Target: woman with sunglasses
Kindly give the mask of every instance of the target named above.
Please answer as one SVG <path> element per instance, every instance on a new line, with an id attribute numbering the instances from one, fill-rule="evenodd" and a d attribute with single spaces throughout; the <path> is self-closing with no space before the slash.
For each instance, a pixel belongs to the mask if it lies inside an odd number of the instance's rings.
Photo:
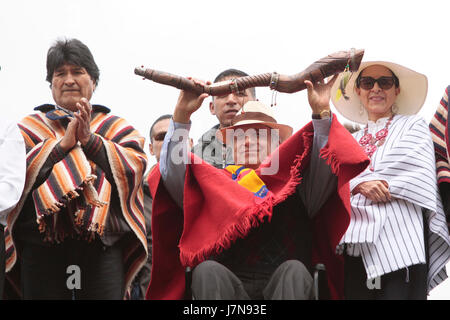
<path id="1" fill-rule="evenodd" d="M 345 299 L 426 299 L 428 292 L 447 277 L 445 267 L 450 258 L 450 240 L 441 201 L 437 187 L 433 142 L 426 121 L 417 114 L 425 100 L 427 92 L 427 77 L 393 62 L 363 62 L 359 70 L 348 79 L 348 75 L 341 74 L 332 88 L 332 100 L 337 110 L 348 119 L 363 125 L 363 129 L 353 134 L 371 161 L 365 171 L 351 181 L 351 212 L 350 223 L 338 249 L 345 256 Z"/>

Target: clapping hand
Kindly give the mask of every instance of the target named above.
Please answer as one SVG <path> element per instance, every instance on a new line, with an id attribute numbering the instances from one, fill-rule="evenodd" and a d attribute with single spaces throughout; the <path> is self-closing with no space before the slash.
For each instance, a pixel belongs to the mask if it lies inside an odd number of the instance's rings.
<path id="1" fill-rule="evenodd" d="M 79 140 L 82 145 L 87 144 L 91 135 L 90 126 L 90 122 L 92 107 L 88 100 L 86 98 L 82 98 L 76 105 L 79 110 L 73 114 L 75 118 L 68 118 L 70 122 L 69 123 L 63 138 L 62 138 L 60 143 L 60 147 L 66 152 L 74 147 Z"/>
<path id="2" fill-rule="evenodd" d="M 89 140 L 91 136 L 90 125 L 92 106 L 86 98 L 81 98 L 80 102 L 76 104 L 78 111 L 73 114 L 78 121 L 77 134 L 77 140 L 80 141 L 81 145 L 86 145 Z"/>

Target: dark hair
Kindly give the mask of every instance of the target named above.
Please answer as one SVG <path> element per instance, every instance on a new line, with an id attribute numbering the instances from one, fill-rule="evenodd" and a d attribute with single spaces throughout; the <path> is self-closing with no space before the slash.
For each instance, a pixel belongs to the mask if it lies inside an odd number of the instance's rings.
<path id="1" fill-rule="evenodd" d="M 398 78 L 393 71 L 389 69 L 389 70 L 391 73 L 394 80 L 394 84 L 397 89 L 399 86 L 399 80 Z M 355 82 L 357 88 L 361 87 L 360 86 L 361 75 L 364 70 L 362 70 L 359 74 Z"/>
<path id="2" fill-rule="evenodd" d="M 240 70 L 231 68 L 224 71 L 223 71 L 217 75 L 214 81 L 214 83 L 220 82 L 221 81 L 226 78 L 231 78 L 229 77 L 237 78 L 242 77 L 249 76 L 248 74 Z M 254 98 L 255 97 L 256 99 L 256 91 L 254 87 L 253 88 L 249 88 Z"/>
<path id="3" fill-rule="evenodd" d="M 152 133 L 154 125 L 160 121 L 167 119 L 171 119 L 172 117 L 172 115 L 170 114 L 166 114 L 164 115 L 163 115 L 156 119 L 152 125 L 150 129 L 149 136 L 150 134 L 150 142 L 152 138 Z"/>
<path id="4" fill-rule="evenodd" d="M 92 54 L 87 46 L 77 39 L 67 39 L 63 40 L 57 40 L 53 46 L 49 48 L 47 55 L 47 75 L 46 80 L 51 83 L 54 71 L 65 63 L 76 65 L 85 68 L 88 73 L 95 84 L 97 86 L 99 79 L 100 72 L 96 63 L 95 62 Z"/>

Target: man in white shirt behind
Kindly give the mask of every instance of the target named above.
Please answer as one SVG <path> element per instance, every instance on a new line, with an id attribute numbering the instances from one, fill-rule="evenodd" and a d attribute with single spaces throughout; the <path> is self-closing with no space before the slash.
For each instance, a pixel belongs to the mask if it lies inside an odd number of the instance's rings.
<path id="1" fill-rule="evenodd" d="M 0 299 L 3 299 L 3 292 L 5 276 L 5 253 L 4 226 L 6 226 L 6 219 L 8 214 L 14 207 L 20 199 L 24 187 L 26 172 L 26 152 L 23 138 L 16 123 L 4 118 L 0 118 L 0 153 L 1 157 L 0 164 Z"/>

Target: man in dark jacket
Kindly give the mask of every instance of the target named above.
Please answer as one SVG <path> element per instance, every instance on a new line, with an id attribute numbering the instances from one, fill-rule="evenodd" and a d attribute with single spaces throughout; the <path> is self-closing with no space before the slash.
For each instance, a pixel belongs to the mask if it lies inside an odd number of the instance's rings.
<path id="1" fill-rule="evenodd" d="M 146 291 L 150 282 L 151 277 L 152 255 L 152 241 L 151 224 L 152 202 L 153 201 L 148 184 L 148 174 L 154 169 L 154 165 L 145 176 L 143 188 L 144 190 L 144 213 L 147 236 L 148 254 L 147 261 L 134 279 L 131 288 L 131 300 L 140 300 L 144 299 Z M 172 115 L 166 114 L 159 117 L 151 126 L 149 135 L 150 139 L 149 148 L 151 155 L 155 157 L 156 161 L 159 162 L 161 150 L 165 135 L 166 135 Z"/>

